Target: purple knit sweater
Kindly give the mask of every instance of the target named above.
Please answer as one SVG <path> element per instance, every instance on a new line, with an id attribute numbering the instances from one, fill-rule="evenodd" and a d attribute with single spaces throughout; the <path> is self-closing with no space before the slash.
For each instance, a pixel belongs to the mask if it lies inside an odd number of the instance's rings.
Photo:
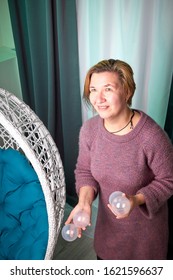
<path id="1" fill-rule="evenodd" d="M 85 122 L 80 130 L 79 154 L 75 172 L 76 176 L 76 189 L 78 193 L 80 187 L 85 185 L 93 187 L 99 196 L 98 214 L 95 231 L 94 245 L 96 253 L 100 258 L 104 259 L 125 260 L 166 259 L 168 242 L 168 221 L 167 200 L 173 193 L 173 146 L 164 132 L 151 118 L 144 113 L 140 111 L 141 117 L 138 123 L 130 133 L 122 136 L 116 136 L 106 131 L 103 125 L 103 120 L 97 116 Z M 138 192 L 142 193 L 145 197 L 146 201 L 145 205 L 137 207 L 133 210 L 128 218 L 117 220 L 107 207 L 109 195 L 114 191 L 121 191 L 129 195 L 134 195 Z"/>

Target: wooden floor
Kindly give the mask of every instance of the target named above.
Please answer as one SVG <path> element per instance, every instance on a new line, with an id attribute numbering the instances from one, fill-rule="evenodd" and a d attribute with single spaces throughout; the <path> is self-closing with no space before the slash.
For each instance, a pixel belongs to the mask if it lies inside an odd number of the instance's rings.
<path id="1" fill-rule="evenodd" d="M 71 242 L 65 241 L 62 237 L 60 232 L 58 239 L 57 245 L 55 249 L 54 256 L 53 260 L 95 260 L 96 256 L 95 252 L 93 248 L 93 241 L 94 229 L 97 211 L 96 212 L 95 206 L 92 212 L 92 225 L 86 229 L 83 233 L 81 238 L 77 238 L 77 239 Z M 71 206 L 67 204 L 65 208 L 65 210 L 64 221 L 65 221 L 70 212 L 72 208 Z"/>
<path id="2" fill-rule="evenodd" d="M 96 256 L 93 247 L 93 238 L 88 237 L 84 235 L 79 239 L 79 238 L 72 242 L 68 242 L 63 239 L 60 234 L 56 249 L 54 255 L 54 260 L 95 260 L 96 258 Z"/>

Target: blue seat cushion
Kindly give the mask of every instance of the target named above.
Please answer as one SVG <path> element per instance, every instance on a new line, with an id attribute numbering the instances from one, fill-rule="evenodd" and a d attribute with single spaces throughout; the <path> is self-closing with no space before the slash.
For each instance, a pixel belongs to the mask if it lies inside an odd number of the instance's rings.
<path id="1" fill-rule="evenodd" d="M 48 241 L 48 220 L 45 199 L 41 186 L 36 173 L 25 156 L 18 151 L 11 149 L 0 149 L 0 260 L 37 260 L 44 259 Z"/>

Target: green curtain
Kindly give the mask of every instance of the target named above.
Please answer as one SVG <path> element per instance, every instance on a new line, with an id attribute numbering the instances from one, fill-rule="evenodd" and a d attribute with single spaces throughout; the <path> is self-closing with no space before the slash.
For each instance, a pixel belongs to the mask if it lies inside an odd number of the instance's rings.
<path id="1" fill-rule="evenodd" d="M 8 0 L 11 19 L 20 75 L 23 99 L 36 113 L 43 122 L 50 132 L 58 147 L 64 166 L 67 189 L 67 194 L 72 197 L 75 196 L 75 187 L 74 172 L 78 151 L 78 140 L 79 130 L 82 124 L 81 111 L 81 102 L 79 76 L 78 53 L 77 31 L 76 8 L 76 0 Z"/>

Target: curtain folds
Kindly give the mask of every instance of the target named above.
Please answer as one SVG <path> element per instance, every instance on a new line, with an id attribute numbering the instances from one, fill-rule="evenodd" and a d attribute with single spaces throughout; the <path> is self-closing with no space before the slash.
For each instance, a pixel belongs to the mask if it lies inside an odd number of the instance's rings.
<path id="1" fill-rule="evenodd" d="M 172 22 L 173 0 L 167 0 L 163 1 L 161 0 L 76 0 L 77 6 L 78 34 L 80 72 L 81 88 L 82 88 L 86 71 L 94 64 L 103 59 L 111 58 L 124 60 L 132 66 L 137 87 L 133 100 L 132 106 L 142 110 L 147 113 L 159 123 L 163 128 L 165 123 L 173 66 L 173 57 L 172 53 L 173 47 L 173 33 L 171 28 Z M 94 115 L 84 107 L 83 110 L 83 118 L 84 120 Z"/>
<path id="2" fill-rule="evenodd" d="M 81 103 L 79 81 L 78 49 L 77 34 L 76 5 L 75 0 L 68 1 L 54 0 L 8 0 L 11 19 L 20 75 L 23 99 L 36 113 L 43 122 L 50 132 L 58 147 L 64 166 L 66 178 L 67 192 L 68 196 L 75 196 L 74 179 L 74 170 L 78 152 L 78 139 L 79 131 L 82 122 L 81 117 Z"/>

